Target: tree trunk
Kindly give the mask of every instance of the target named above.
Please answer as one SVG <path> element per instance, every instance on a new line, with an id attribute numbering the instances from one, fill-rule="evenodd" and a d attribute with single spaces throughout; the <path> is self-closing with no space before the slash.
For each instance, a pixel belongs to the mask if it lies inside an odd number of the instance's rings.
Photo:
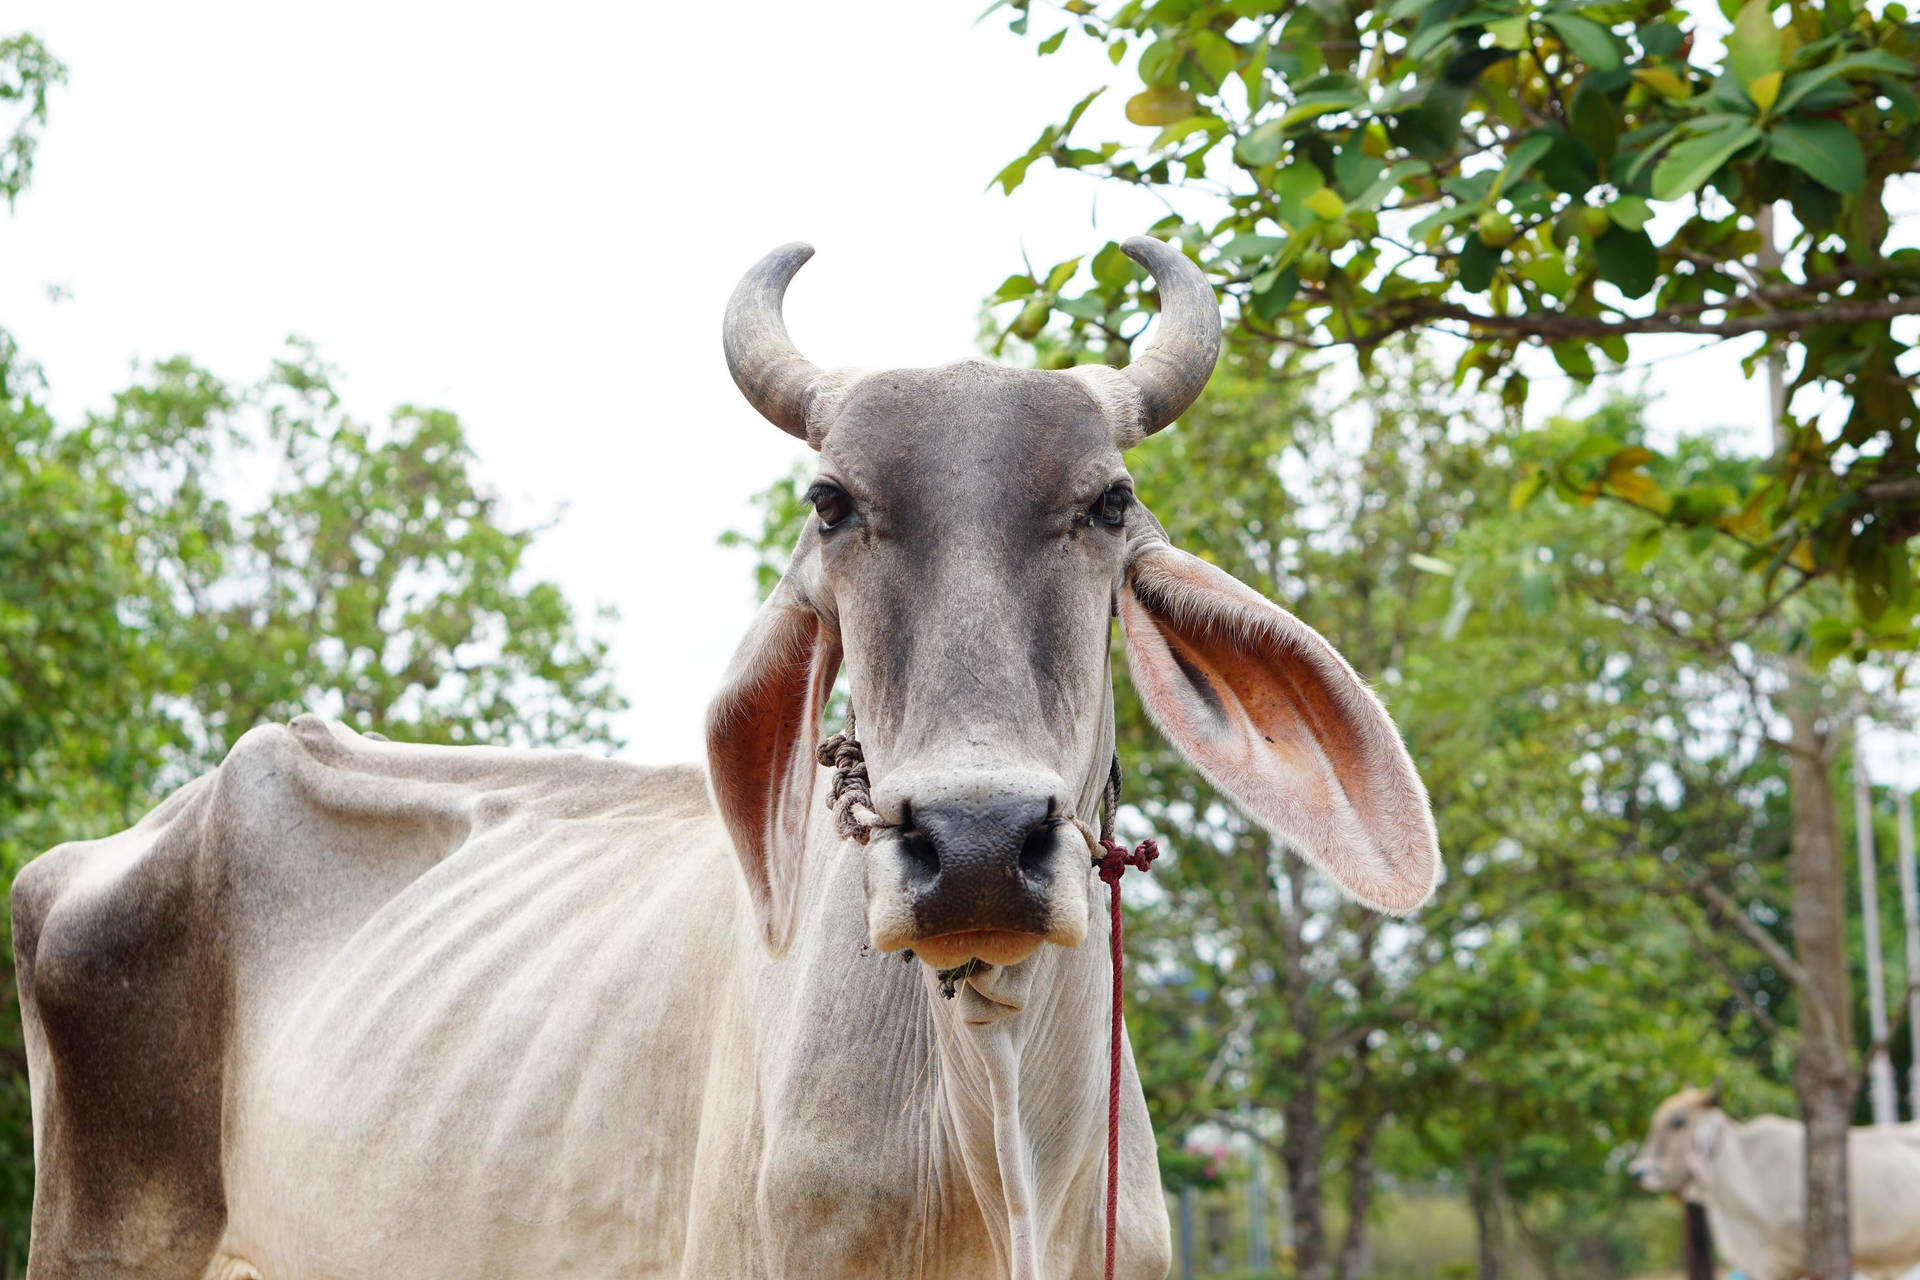
<path id="1" fill-rule="evenodd" d="M 1469 1199 L 1474 1216 L 1478 1249 L 1477 1280 L 1499 1280 L 1502 1267 L 1502 1228 L 1490 1157 L 1468 1156 L 1464 1168 Z"/>
<path id="2" fill-rule="evenodd" d="M 1284 1102 L 1281 1153 L 1287 1176 L 1296 1280 L 1329 1280 L 1323 1218 L 1325 1136 L 1319 1106 L 1318 1084 L 1322 1065 L 1317 1057 L 1318 1033 L 1307 985 L 1302 932 L 1304 863 L 1289 849 L 1283 854 L 1288 890 L 1287 912 L 1281 927 L 1287 964 L 1280 978 L 1298 1048 L 1285 1065 L 1294 1085 Z"/>
<path id="3" fill-rule="evenodd" d="M 1847 1280 L 1852 1275 L 1848 1193 L 1847 1138 L 1855 1084 L 1851 1063 L 1844 862 L 1827 752 L 1828 730 L 1819 717 L 1818 695 L 1808 674 L 1796 664 L 1791 672 L 1788 698 L 1792 737 L 1789 745 L 1792 829 L 1790 863 L 1795 951 L 1805 979 L 1799 986 L 1801 1037 L 1792 1077 L 1806 1131 L 1805 1172 L 1807 1191 L 1805 1235 L 1808 1272 L 1824 1280 Z"/>
<path id="4" fill-rule="evenodd" d="M 1373 1149 L 1380 1122 L 1378 1114 L 1371 1114 L 1364 1119 L 1354 1138 L 1347 1169 L 1346 1206 L 1348 1218 L 1337 1264 L 1337 1280 L 1358 1280 L 1366 1266 L 1366 1223 L 1374 1184 Z"/>
<path id="5" fill-rule="evenodd" d="M 1285 1130 L 1281 1149 L 1287 1173 L 1296 1280 L 1328 1280 L 1328 1261 L 1324 1239 L 1322 1162 L 1324 1157 L 1324 1136 L 1320 1129 L 1313 1090 L 1303 1088 L 1288 1099 L 1284 1110 Z"/>

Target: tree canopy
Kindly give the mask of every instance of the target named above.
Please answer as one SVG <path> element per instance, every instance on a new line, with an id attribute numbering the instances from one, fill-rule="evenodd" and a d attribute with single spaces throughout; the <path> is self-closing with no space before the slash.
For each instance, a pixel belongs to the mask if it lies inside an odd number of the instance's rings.
<path id="1" fill-rule="evenodd" d="M 1920 528 L 1920 451 L 1910 352 L 1920 251 L 1890 240 L 1890 198 L 1916 159 L 1916 39 L 1902 7 L 1828 3 L 1722 6 L 1733 29 L 1719 43 L 1669 0 L 1536 4 L 1528 0 L 1405 0 L 1376 6 L 1339 0 L 1069 0 L 1045 27 L 1039 7 L 1011 2 L 1015 32 L 1044 31 L 1043 56 L 1070 39 L 1100 42 L 1122 72 L 1130 135 L 1092 142 L 1077 137 L 1095 88 L 1005 167 L 995 180 L 1010 193 L 1041 163 L 1159 192 L 1174 209 L 1155 232 L 1179 239 L 1215 277 L 1244 337 L 1267 343 L 1354 350 L 1363 367 L 1383 340 L 1410 329 L 1452 333 L 1466 344 L 1458 376 L 1480 378 L 1515 410 L 1529 399 L 1527 348 L 1542 349 L 1578 383 L 1629 362 L 1634 338 L 1657 333 L 1756 339 L 1748 362 L 1783 355 L 1790 398 L 1775 456 L 1711 483 L 1669 490 L 1652 475 L 1650 450 L 1593 432 L 1513 478 L 1524 498 L 1551 484 L 1568 497 L 1633 504 L 1663 527 L 1711 531 L 1732 541 L 1779 595 L 1822 575 L 1847 583 L 1851 608 L 1826 611 L 1809 628 L 1815 658 L 1912 648 L 1916 600 L 1908 542 Z M 1130 262 L 1111 243 L 1080 259 L 1008 278 L 994 297 L 1009 304 L 1004 332 L 1030 338 L 1056 314 L 1067 336 L 1061 359 L 1117 358 L 1154 300 Z"/>

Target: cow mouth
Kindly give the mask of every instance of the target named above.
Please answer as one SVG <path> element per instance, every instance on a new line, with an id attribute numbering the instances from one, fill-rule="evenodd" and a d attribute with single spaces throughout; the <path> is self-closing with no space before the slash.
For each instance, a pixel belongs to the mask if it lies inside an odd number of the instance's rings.
<path id="1" fill-rule="evenodd" d="M 994 929 L 968 929 L 941 934 L 917 940 L 911 944 L 916 957 L 936 969 L 953 969 L 975 959 L 1000 967 L 1016 964 L 1032 955 L 1047 940 L 1043 935 L 1030 932 Z"/>

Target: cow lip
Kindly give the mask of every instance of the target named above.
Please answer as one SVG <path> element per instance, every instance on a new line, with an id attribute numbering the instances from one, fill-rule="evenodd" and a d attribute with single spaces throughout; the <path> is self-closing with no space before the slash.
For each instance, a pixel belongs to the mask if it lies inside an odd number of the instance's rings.
<path id="1" fill-rule="evenodd" d="M 911 943 L 915 956 L 935 969 L 952 969 L 976 958 L 992 965 L 1002 967 L 1016 964 L 1032 955 L 1047 939 L 1041 934 L 1023 931 L 991 929 L 968 929 L 918 939 Z"/>

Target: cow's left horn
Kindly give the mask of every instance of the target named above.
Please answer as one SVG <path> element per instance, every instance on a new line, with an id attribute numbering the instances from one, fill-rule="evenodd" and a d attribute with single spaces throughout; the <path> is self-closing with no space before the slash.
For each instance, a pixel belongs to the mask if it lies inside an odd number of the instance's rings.
<path id="1" fill-rule="evenodd" d="M 822 373 L 797 350 L 787 333 L 782 314 L 783 295 L 795 274 L 813 256 L 814 248 L 803 242 L 792 242 L 768 253 L 743 277 L 730 298 L 724 321 L 724 348 L 729 371 L 746 400 L 764 417 L 794 436 L 807 439 L 806 412 L 809 389 Z"/>
<path id="2" fill-rule="evenodd" d="M 1197 399 L 1209 379 L 1221 347 L 1220 313 L 1212 287 L 1199 268 L 1183 253 L 1154 238 L 1142 236 L 1126 239 L 1121 250 L 1151 273 L 1160 296 L 1160 330 L 1154 342 L 1123 370 L 1141 396 L 1143 413 L 1139 436 L 1150 435 L 1172 422 Z M 1122 446 L 1138 442 L 1126 439 Z"/>

